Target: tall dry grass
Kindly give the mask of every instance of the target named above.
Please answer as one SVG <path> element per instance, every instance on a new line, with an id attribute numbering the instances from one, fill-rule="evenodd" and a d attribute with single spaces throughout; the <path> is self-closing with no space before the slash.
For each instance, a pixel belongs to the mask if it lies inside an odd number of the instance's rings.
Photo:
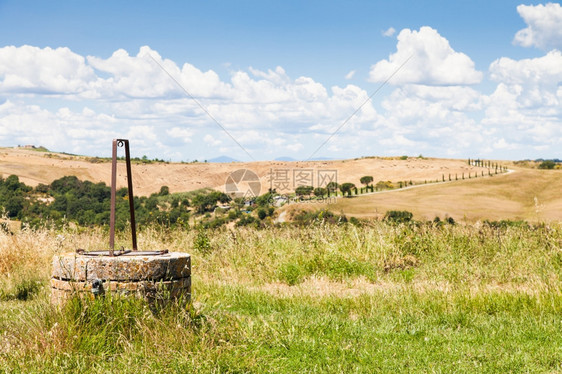
<path id="1" fill-rule="evenodd" d="M 562 338 L 559 317 L 562 312 L 562 226 L 550 225 L 496 228 L 487 226 L 437 225 L 390 225 L 378 221 L 365 226 L 317 224 L 307 227 L 237 228 L 208 231 L 145 228 L 139 232 L 139 248 L 190 252 L 193 257 L 193 305 L 185 307 L 178 303 L 164 310 L 154 310 L 139 300 L 107 298 L 88 303 L 76 300 L 59 310 L 48 303 L 48 283 L 52 255 L 81 248 L 89 250 L 105 248 L 108 234 L 103 229 L 23 230 L 13 235 L 0 234 L 2 300 L 0 304 L 0 369 L 12 372 L 319 372 L 419 371 L 431 366 L 436 371 L 555 371 L 561 368 L 562 358 L 555 342 Z M 128 246 L 129 232 L 118 234 L 117 245 Z M 18 287 L 28 289 L 26 297 L 18 297 Z M 31 279 L 40 286 L 34 288 L 24 283 Z M 516 356 L 517 346 L 525 351 Z"/>

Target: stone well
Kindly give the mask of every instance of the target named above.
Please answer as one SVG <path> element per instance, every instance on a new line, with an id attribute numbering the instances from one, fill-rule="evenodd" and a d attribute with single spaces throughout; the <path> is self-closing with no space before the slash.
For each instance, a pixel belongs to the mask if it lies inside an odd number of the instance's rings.
<path id="1" fill-rule="evenodd" d="M 174 252 L 159 254 L 152 252 L 132 251 L 118 256 L 110 256 L 108 252 L 88 252 L 68 253 L 55 256 L 52 263 L 51 294 L 51 299 L 54 304 L 60 305 L 76 294 L 83 298 L 91 299 L 109 292 L 113 293 L 133 295 L 143 297 L 150 302 L 158 300 L 166 300 L 181 297 L 189 301 L 191 294 L 191 258 L 189 254 Z"/>
<path id="2" fill-rule="evenodd" d="M 138 251 L 137 247 L 133 189 L 129 143 L 128 139 L 113 139 L 112 146 L 111 193 L 109 250 L 95 251 L 86 251 L 80 248 L 75 252 L 55 256 L 52 263 L 51 294 L 52 303 L 60 305 L 75 295 L 85 298 L 99 297 L 107 293 L 128 294 L 145 297 L 148 301 L 164 301 L 180 297 L 189 302 L 191 295 L 191 259 L 190 254 L 164 251 Z M 132 250 L 114 250 L 115 236 L 117 176 L 117 147 L 124 147 L 127 173 L 127 183 L 132 241 Z"/>

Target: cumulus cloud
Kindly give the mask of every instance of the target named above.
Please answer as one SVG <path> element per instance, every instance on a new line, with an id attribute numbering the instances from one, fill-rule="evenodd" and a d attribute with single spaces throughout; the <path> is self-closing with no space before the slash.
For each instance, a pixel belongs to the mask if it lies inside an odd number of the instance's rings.
<path id="1" fill-rule="evenodd" d="M 430 85 L 463 85 L 479 83 L 482 78 L 482 73 L 475 70 L 474 63 L 466 54 L 453 50 L 448 41 L 434 29 L 426 26 L 421 27 L 419 31 L 404 29 L 398 35 L 397 51 L 389 56 L 389 60 L 381 60 L 371 67 L 369 79 L 372 83 L 386 81 L 406 61 L 411 58 L 390 81 L 391 84 L 403 84 L 412 83 Z"/>
<path id="2" fill-rule="evenodd" d="M 362 105 L 367 102 L 316 156 L 351 157 L 363 154 L 417 154 L 458 157 L 495 152 L 516 153 L 522 157 L 544 156 L 524 152 L 557 152 L 562 146 L 562 53 L 554 50 L 539 58 L 516 60 L 504 57 L 496 60 L 489 67 L 489 78 L 498 85 L 492 94 L 486 95 L 467 85 L 480 81 L 481 76 L 468 56 L 453 50 L 446 39 L 428 26 L 417 31 L 403 30 L 398 36 L 396 52 L 373 66 L 370 73 L 370 80 L 380 81 L 410 55 L 414 56 L 392 83 L 398 84 L 391 93 L 379 100 L 382 110 L 377 111 L 368 98 L 368 92 L 355 85 L 328 87 L 307 76 L 293 77 L 280 66 L 266 70 L 252 68 L 232 72 L 224 79 L 212 70 L 203 71 L 188 63 L 179 63 L 164 58 L 148 47 L 142 47 L 135 55 L 120 49 L 107 58 L 91 56 L 83 57 L 66 48 L 8 47 L 0 48 L 0 142 L 5 145 L 24 144 L 40 144 L 55 150 L 104 156 L 109 152 L 108 139 L 128 137 L 134 144 L 133 153 L 167 159 L 202 159 L 224 154 L 239 159 L 247 159 L 246 153 L 179 87 L 184 86 L 234 138 L 257 159 L 273 158 L 288 154 L 296 158 L 306 158 Z"/>
<path id="3" fill-rule="evenodd" d="M 525 47 L 529 47 L 533 46 L 542 49 L 546 49 L 555 48 L 562 49 L 562 7 L 557 3 L 548 3 L 545 5 L 541 4 L 537 5 L 519 5 L 516 9 L 527 25 L 527 27 L 517 32 L 513 41 L 514 43 Z"/>
<path id="4" fill-rule="evenodd" d="M 462 86 L 440 87 L 417 85 L 405 85 L 395 90 L 381 102 L 385 112 L 380 115 L 384 120 L 377 122 L 378 135 L 381 139 L 380 144 L 393 150 L 411 154 L 425 152 L 435 153 L 437 148 L 441 147 L 440 151 L 452 156 L 460 156 L 467 153 L 476 153 L 481 151 L 483 142 L 482 130 L 477 121 L 472 118 L 471 114 L 480 111 L 483 105 L 480 93 L 470 87 Z"/>
<path id="5" fill-rule="evenodd" d="M 389 27 L 388 29 L 383 31 L 382 34 L 382 35 L 386 37 L 390 37 L 394 35 L 396 31 L 393 27 Z"/>
<path id="6" fill-rule="evenodd" d="M 502 122 L 506 119 L 527 122 L 522 117 L 531 117 L 538 118 L 542 121 L 547 117 L 562 121 L 562 92 L 561 88 L 562 76 L 562 52 L 554 50 L 539 58 L 516 60 L 505 58 L 501 58 L 493 62 L 490 66 L 490 78 L 499 82 L 496 91 L 490 96 L 489 117 L 494 123 Z"/>
<path id="7" fill-rule="evenodd" d="M 222 143 L 220 140 L 216 139 L 210 134 L 206 134 L 203 139 L 205 143 L 206 143 L 212 146 L 218 146 Z"/>
<path id="8" fill-rule="evenodd" d="M 48 110 L 35 104 L 29 104 L 8 100 L 0 105 L 0 141 L 6 145 L 27 144 L 43 145 L 50 149 L 63 150 L 74 153 L 85 154 L 102 154 L 99 147 L 107 143 L 107 139 L 121 137 L 116 127 L 117 123 L 116 119 L 109 115 L 92 113 L 91 109 L 85 108 L 80 111 L 73 111 L 66 106 L 53 111 Z"/>
<path id="9" fill-rule="evenodd" d="M 185 89 L 229 132 L 239 137 L 240 142 L 259 152 L 279 148 L 293 151 L 304 147 L 299 139 L 292 137 L 296 133 L 310 133 L 315 125 L 330 127 L 338 125 L 366 99 L 368 93 L 355 85 L 327 87 L 309 77 L 290 77 L 282 67 L 263 71 L 254 68 L 232 72 L 229 79 L 223 80 L 213 70 L 203 71 L 188 63 L 179 64 L 163 57 L 147 46 L 141 47 L 136 55 L 120 49 L 107 58 L 93 56 L 83 57 L 66 48 L 53 49 L 24 46 L 0 48 L 0 102 L 14 93 L 19 101 L 6 101 L 3 108 L 14 107 L 0 115 L 2 130 L 16 125 L 22 132 L 6 132 L 3 143 L 41 143 L 54 149 L 83 153 L 98 146 L 94 143 L 84 145 L 82 139 L 105 137 L 129 137 L 142 154 L 152 155 L 148 149 L 153 148 L 153 158 L 188 152 L 182 146 L 188 144 L 200 154 L 206 145 L 228 147 L 232 142 L 202 108 L 186 94 Z M 377 116 L 372 104 L 367 103 L 349 126 L 361 126 Z M 54 98 L 45 108 L 35 104 L 38 98 L 44 100 L 47 94 Z M 52 142 L 42 135 L 48 127 L 54 135 Z"/>
<path id="10" fill-rule="evenodd" d="M 107 59 L 91 56 L 87 57 L 88 64 L 98 71 L 110 75 L 107 79 L 102 80 L 99 89 L 100 96 L 106 97 L 122 96 L 128 98 L 176 98 L 186 96 L 185 90 L 195 97 L 220 97 L 228 94 L 228 87 L 221 82 L 217 74 L 211 70 L 204 72 L 187 63 L 180 68 L 176 63 L 168 59 L 163 59 L 158 53 L 147 46 L 142 46 L 136 56 L 129 55 L 127 51 L 120 49 L 116 51 Z"/>
<path id="11" fill-rule="evenodd" d="M 562 80 L 562 53 L 556 49 L 548 53 L 544 56 L 538 58 L 515 60 L 505 57 L 496 60 L 491 64 L 489 69 L 493 80 L 513 84 L 525 84 L 558 85 Z"/>
<path id="12" fill-rule="evenodd" d="M 486 126 L 504 134 L 503 142 L 496 142 L 495 147 L 499 149 L 515 149 L 521 151 L 531 148 L 539 151 L 560 149 L 562 145 L 562 91 L 561 87 L 562 77 L 562 52 L 554 50 L 539 58 L 515 60 L 503 57 L 493 62 L 489 67 L 491 79 L 498 82 L 495 91 L 485 99 L 486 103 L 485 115 L 481 122 Z"/>
<path id="13" fill-rule="evenodd" d="M 166 130 L 167 135 L 180 141 L 186 143 L 191 143 L 192 141 L 193 132 L 191 130 L 184 128 L 177 127 L 173 127 L 171 128 Z"/>
<path id="14" fill-rule="evenodd" d="M 53 49 L 49 47 L 41 48 L 25 45 L 20 47 L 8 46 L 0 48 L 0 93 L 23 94 L 58 94 L 63 95 L 80 93 L 90 89 L 98 79 L 92 68 L 86 64 L 85 58 L 73 52 L 66 47 Z"/>

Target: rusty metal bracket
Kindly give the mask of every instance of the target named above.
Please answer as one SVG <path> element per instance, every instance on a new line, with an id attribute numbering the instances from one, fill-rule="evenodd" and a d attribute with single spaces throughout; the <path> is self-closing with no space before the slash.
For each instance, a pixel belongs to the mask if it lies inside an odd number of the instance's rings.
<path id="1" fill-rule="evenodd" d="M 109 250 L 86 251 L 85 249 L 76 249 L 76 254 L 86 256 L 149 256 L 164 255 L 168 253 L 168 249 L 151 251 L 139 251 L 137 247 L 136 224 L 134 206 L 134 200 L 129 143 L 128 139 L 114 139 L 112 145 L 112 159 L 111 182 L 110 229 L 109 246 Z M 118 147 L 125 147 L 125 157 L 127 174 L 129 207 L 130 213 L 130 218 L 132 241 L 132 250 L 123 248 L 115 251 L 115 232 L 116 210 L 117 178 L 117 151 Z"/>
<path id="2" fill-rule="evenodd" d="M 136 225 L 134 207 L 134 198 L 132 180 L 131 163 L 130 156 L 129 141 L 126 139 L 114 139 L 112 145 L 112 160 L 111 183 L 111 200 L 110 223 L 109 254 L 110 256 L 114 256 L 115 233 L 116 205 L 116 193 L 117 189 L 116 185 L 117 167 L 117 147 L 125 147 L 125 156 L 127 175 L 130 218 L 132 241 L 132 250 L 137 251 Z"/>
<path id="3" fill-rule="evenodd" d="M 122 256 L 151 256 L 164 255 L 169 253 L 169 250 L 165 249 L 164 250 L 148 251 L 134 251 L 122 249 L 123 250 L 114 251 L 113 257 Z M 98 251 L 86 251 L 83 249 L 77 249 L 76 254 L 84 256 L 112 256 L 109 251 L 104 250 Z"/>

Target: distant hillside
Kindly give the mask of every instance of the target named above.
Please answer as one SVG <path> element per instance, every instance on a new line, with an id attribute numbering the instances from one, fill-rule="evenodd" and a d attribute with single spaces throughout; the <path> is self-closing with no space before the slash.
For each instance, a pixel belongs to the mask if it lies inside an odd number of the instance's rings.
<path id="1" fill-rule="evenodd" d="M 374 183 L 382 181 L 423 183 L 456 177 L 487 173 L 488 169 L 468 165 L 465 160 L 410 158 L 402 160 L 398 157 L 390 158 L 371 157 L 349 160 L 313 161 L 276 161 L 209 163 L 198 163 L 134 162 L 132 168 L 135 195 L 146 196 L 160 191 L 161 186 L 166 185 L 171 192 L 182 192 L 208 188 L 224 191 L 227 179 L 231 173 L 241 169 L 250 170 L 258 176 L 261 182 L 261 195 L 273 187 L 281 193 L 292 192 L 298 184 L 306 183 L 307 177 L 315 187 L 322 175 L 329 174 L 336 178 L 338 183 L 350 182 L 361 188 L 360 177 L 373 175 Z M 349 199 L 340 199 L 336 205 L 331 206 L 335 212 L 366 217 L 379 216 L 390 209 L 403 209 L 411 211 L 420 216 L 451 215 L 456 219 L 466 217 L 487 217 L 530 218 L 534 203 L 533 199 L 536 195 L 543 217 L 559 217 L 562 207 L 559 191 L 561 171 L 518 168 L 514 174 L 432 185 L 416 189 L 385 193 Z M 0 150 L 0 174 L 5 178 L 12 174 L 17 175 L 27 185 L 36 186 L 40 183 L 47 184 L 65 176 L 75 176 L 82 180 L 110 184 L 111 163 L 108 159 L 78 156 L 24 149 L 5 148 Z M 119 162 L 118 187 L 126 187 L 124 162 Z M 308 204 L 313 209 L 321 208 L 321 204 Z M 549 179 L 539 183 L 544 175 L 550 175 Z M 513 163 L 503 163 L 514 169 Z M 538 174 L 525 174 L 524 170 Z M 497 186 L 500 182 L 508 184 Z"/>
<path id="2" fill-rule="evenodd" d="M 279 157 L 274 160 L 275 161 L 287 161 L 292 162 L 290 161 L 295 161 L 297 160 L 291 157 L 285 156 L 281 157 Z"/>
<path id="3" fill-rule="evenodd" d="M 239 161 L 228 156 L 223 155 L 209 160 L 206 160 L 210 163 L 226 163 L 237 162 Z"/>
<path id="4" fill-rule="evenodd" d="M 321 206 L 337 213 L 344 212 L 348 215 L 359 217 L 375 217 L 382 218 L 387 210 L 406 210 L 414 213 L 414 218 L 422 220 L 432 220 L 437 216 L 441 218 L 452 217 L 456 220 L 472 222 L 486 220 L 523 220 L 535 222 L 539 221 L 562 221 L 562 170 L 542 170 L 523 168 L 516 168 L 514 172 L 497 176 L 425 185 L 409 189 L 397 190 L 350 198 L 340 198 L 334 203 Z"/>

